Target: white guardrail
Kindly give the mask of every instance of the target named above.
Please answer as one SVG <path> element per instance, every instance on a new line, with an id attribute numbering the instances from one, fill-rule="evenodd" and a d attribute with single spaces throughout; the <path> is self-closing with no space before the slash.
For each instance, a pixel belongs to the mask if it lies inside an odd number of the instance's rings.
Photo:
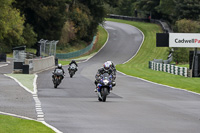
<path id="1" fill-rule="evenodd" d="M 179 75 L 183 76 L 188 77 L 188 68 L 186 67 L 179 67 L 174 65 L 161 63 L 157 63 L 153 61 L 149 61 L 149 68 L 153 70 L 166 72 L 169 73 L 176 75 Z"/>

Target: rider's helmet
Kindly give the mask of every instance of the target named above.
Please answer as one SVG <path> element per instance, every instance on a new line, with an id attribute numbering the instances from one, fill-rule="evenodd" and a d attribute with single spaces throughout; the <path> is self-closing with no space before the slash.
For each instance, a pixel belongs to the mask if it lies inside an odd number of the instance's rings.
<path id="1" fill-rule="evenodd" d="M 75 63 L 75 60 L 70 61 L 73 63 Z"/>
<path id="2" fill-rule="evenodd" d="M 109 70 L 111 65 L 107 62 L 105 62 L 103 66 L 104 68 L 104 70 L 108 71 Z"/>
<path id="3" fill-rule="evenodd" d="M 109 63 L 111 67 L 113 63 L 111 61 L 107 61 L 108 65 Z"/>
<path id="4" fill-rule="evenodd" d="M 58 64 L 58 68 L 61 69 L 62 68 L 62 64 Z"/>
<path id="5" fill-rule="evenodd" d="M 108 65 L 109 63 L 111 68 L 115 68 L 115 67 L 112 61 L 107 61 Z"/>

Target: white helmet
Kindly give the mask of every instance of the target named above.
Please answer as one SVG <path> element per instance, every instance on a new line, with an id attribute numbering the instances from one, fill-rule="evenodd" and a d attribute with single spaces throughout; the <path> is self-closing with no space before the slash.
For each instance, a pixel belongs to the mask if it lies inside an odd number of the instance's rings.
<path id="1" fill-rule="evenodd" d="M 62 68 L 62 64 L 58 64 L 58 68 L 62 69 L 60 68 Z"/>
<path id="2" fill-rule="evenodd" d="M 113 63 L 111 61 L 107 61 L 108 65 L 109 63 L 111 67 Z"/>
<path id="3" fill-rule="evenodd" d="M 109 69 L 111 65 L 107 62 L 105 62 L 103 66 L 105 70 L 108 70 Z"/>

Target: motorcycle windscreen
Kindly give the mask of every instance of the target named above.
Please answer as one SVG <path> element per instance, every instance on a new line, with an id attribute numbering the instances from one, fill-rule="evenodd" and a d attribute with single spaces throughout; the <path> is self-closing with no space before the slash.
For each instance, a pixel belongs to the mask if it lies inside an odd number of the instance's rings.
<path id="1" fill-rule="evenodd" d="M 76 65 L 74 63 L 70 65 L 70 69 L 75 69 L 76 67 Z"/>
<path id="2" fill-rule="evenodd" d="M 63 71 L 60 69 L 56 69 L 55 72 L 56 75 L 63 75 Z"/>
<path id="3" fill-rule="evenodd" d="M 104 80 L 105 79 L 109 80 L 109 74 L 108 73 L 104 73 L 102 76 Z"/>

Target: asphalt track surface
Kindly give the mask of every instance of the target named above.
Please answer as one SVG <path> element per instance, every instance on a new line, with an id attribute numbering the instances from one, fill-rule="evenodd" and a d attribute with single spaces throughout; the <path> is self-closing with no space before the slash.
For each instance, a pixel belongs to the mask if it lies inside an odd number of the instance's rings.
<path id="1" fill-rule="evenodd" d="M 79 63 L 79 69 L 73 78 L 69 78 L 67 71 L 67 66 L 64 67 L 66 74 L 65 78 L 57 89 L 53 88 L 53 84 L 51 80 L 51 70 L 42 72 L 38 76 L 38 96 L 42 104 L 42 108 L 45 115 L 45 121 L 59 130 L 65 133 L 143 133 L 199 133 L 200 129 L 200 95 L 195 94 L 184 91 L 163 86 L 147 82 L 133 77 L 129 77 L 119 73 L 117 73 L 116 86 L 113 91 L 108 97 L 106 102 L 98 102 L 96 93 L 93 91 L 95 87 L 94 82 L 94 77 L 98 68 L 100 68 L 105 61 L 110 60 L 117 64 L 125 62 L 133 56 L 140 46 L 143 39 L 142 33 L 137 29 L 129 25 L 112 22 L 106 22 L 104 25 L 109 34 L 109 40 L 103 49 L 87 62 Z"/>
<path id="2" fill-rule="evenodd" d="M 12 73 L 13 68 L 12 59 L 8 59 L 8 61 L 11 63 L 4 63 L 0 62 L 0 112 L 4 112 L 17 115 L 28 117 L 33 119 L 37 119 L 37 115 L 35 109 L 35 102 L 31 93 L 28 92 L 20 86 L 19 86 L 17 82 L 16 82 L 12 79 L 4 75 L 4 74 L 8 74 Z M 0 121 L 1 123 L 1 119 Z M 8 66 L 5 66 L 6 65 Z"/>

